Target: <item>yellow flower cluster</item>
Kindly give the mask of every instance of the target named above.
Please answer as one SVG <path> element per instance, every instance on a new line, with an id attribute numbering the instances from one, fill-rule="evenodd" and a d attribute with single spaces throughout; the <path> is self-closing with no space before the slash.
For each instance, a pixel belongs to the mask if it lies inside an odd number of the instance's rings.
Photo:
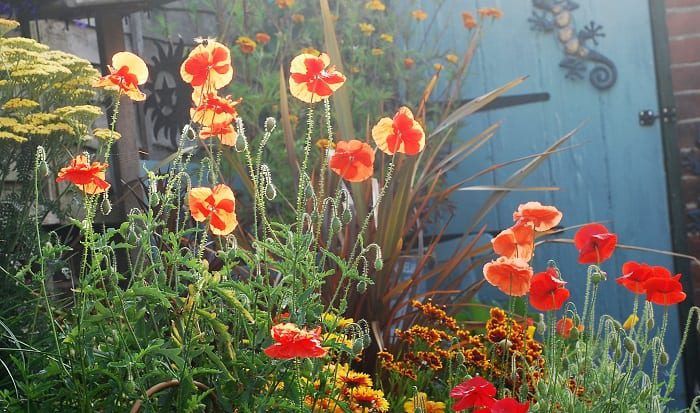
<path id="1" fill-rule="evenodd" d="M 353 371 L 347 364 L 331 364 L 324 367 L 324 371 L 335 378 L 332 382 L 333 389 L 321 389 L 320 381 L 314 383 L 314 394 L 305 396 L 305 404 L 314 412 L 330 412 L 379 413 L 389 411 L 389 405 L 382 390 L 373 388 L 373 381 L 368 374 Z M 319 398 L 319 394 L 324 395 Z"/>
<path id="2" fill-rule="evenodd" d="M 31 110 L 39 107 L 41 105 L 34 100 L 21 98 L 12 98 L 4 103 L 0 108 L 7 112 L 18 112 Z"/>
<path id="3" fill-rule="evenodd" d="M 95 128 L 92 133 L 94 137 L 100 140 L 105 141 L 113 140 L 115 141 L 120 139 L 122 135 L 118 132 L 105 128 Z"/>

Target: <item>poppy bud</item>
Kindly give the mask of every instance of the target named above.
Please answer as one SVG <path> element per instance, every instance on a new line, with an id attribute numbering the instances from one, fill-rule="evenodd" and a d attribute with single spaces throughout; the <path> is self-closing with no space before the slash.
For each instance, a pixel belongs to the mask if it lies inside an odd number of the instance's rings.
<path id="1" fill-rule="evenodd" d="M 378 258 L 375 259 L 374 266 L 375 270 L 380 271 L 381 271 L 383 267 L 383 263 L 382 259 L 378 257 Z"/>
<path id="2" fill-rule="evenodd" d="M 367 288 L 367 283 L 364 281 L 360 281 L 357 285 L 357 287 L 356 288 L 358 293 L 363 294 L 366 292 Z"/>
<path id="3" fill-rule="evenodd" d="M 159 193 L 155 192 L 154 192 L 150 194 L 149 199 L 149 203 L 151 207 L 154 207 L 158 205 L 160 201 L 160 197 Z"/>
<path id="4" fill-rule="evenodd" d="M 655 323 L 653 318 L 649 318 L 648 317 L 646 325 L 648 331 L 654 328 Z"/>
<path id="5" fill-rule="evenodd" d="M 37 174 L 38 176 L 42 176 L 44 177 L 49 175 L 49 169 L 48 165 L 46 161 L 42 159 L 39 163 L 38 165 Z"/>
<path id="6" fill-rule="evenodd" d="M 618 335 L 613 333 L 610 346 L 612 348 L 617 348 L 619 345 L 619 337 Z"/>
<path id="7" fill-rule="evenodd" d="M 641 361 L 641 358 L 639 354 L 638 353 L 634 353 L 632 356 L 632 362 L 635 367 L 639 366 Z"/>
<path id="8" fill-rule="evenodd" d="M 542 314 L 540 314 L 540 318 L 536 326 L 536 332 L 541 335 L 544 336 L 545 333 L 547 329 L 546 322 L 545 324 L 544 318 Z"/>
<path id="9" fill-rule="evenodd" d="M 101 211 L 104 215 L 108 215 L 110 214 L 112 210 L 112 206 L 106 192 L 105 193 L 101 205 Z"/>
<path id="10" fill-rule="evenodd" d="M 578 340 L 580 333 L 578 328 L 572 328 L 569 337 L 573 340 Z"/>
<path id="11" fill-rule="evenodd" d="M 636 348 L 636 343 L 629 337 L 625 337 L 623 343 L 627 351 L 631 353 L 635 353 L 637 349 Z"/>
<path id="12" fill-rule="evenodd" d="M 668 364 L 669 360 L 669 356 L 667 352 L 663 351 L 659 354 L 659 362 L 662 366 L 666 366 Z"/>
<path id="13" fill-rule="evenodd" d="M 264 124 L 265 130 L 266 132 L 270 132 L 275 129 L 276 125 L 276 119 L 272 117 L 267 117 Z"/>
<path id="14" fill-rule="evenodd" d="M 581 320 L 580 316 L 576 313 L 572 316 L 572 318 L 574 325 L 581 325 Z"/>
<path id="15" fill-rule="evenodd" d="M 458 352 L 457 352 L 455 356 L 455 360 L 458 365 L 464 364 L 466 360 L 464 354 L 460 351 Z"/>
<path id="16" fill-rule="evenodd" d="M 304 370 L 305 371 L 313 371 L 313 363 L 310 358 L 305 358 L 303 361 L 302 367 Z"/>
<path id="17" fill-rule="evenodd" d="M 336 233 L 340 231 L 341 227 L 341 223 L 340 219 L 336 216 L 333 216 L 330 227 L 331 231 L 331 232 Z"/>
<path id="18" fill-rule="evenodd" d="M 352 347 L 352 351 L 354 355 L 360 354 L 363 351 L 364 347 L 364 342 L 362 338 L 359 338 L 355 340 L 354 339 Z"/>
<path id="19" fill-rule="evenodd" d="M 562 366 L 564 369 L 568 369 L 569 365 L 569 361 L 568 357 L 563 357 L 562 360 Z"/>
<path id="20" fill-rule="evenodd" d="M 188 124 L 186 125 L 185 125 L 183 129 L 182 134 L 187 140 L 192 141 L 196 139 L 197 135 L 194 129 Z"/>
<path id="21" fill-rule="evenodd" d="M 277 192 L 275 187 L 272 183 L 268 183 L 267 187 L 266 185 L 266 190 L 265 195 L 267 199 L 271 201 L 272 200 L 276 197 Z"/>
<path id="22" fill-rule="evenodd" d="M 697 323 L 696 324 L 696 329 L 699 334 L 700 334 L 700 318 L 699 318 Z"/>
<path id="23" fill-rule="evenodd" d="M 244 151 L 247 146 L 247 143 L 244 136 L 243 135 L 239 133 L 236 139 L 235 145 L 234 147 L 237 152 L 241 152 Z"/>
<path id="24" fill-rule="evenodd" d="M 621 358 L 622 355 L 621 348 L 619 347 L 615 349 L 614 353 L 614 357 L 616 360 Z"/>
<path id="25" fill-rule="evenodd" d="M 548 389 L 546 384 L 545 381 L 546 380 L 540 380 L 537 384 L 537 386 L 539 393 L 543 395 L 546 394 Z"/>
<path id="26" fill-rule="evenodd" d="M 594 272 L 591 275 L 591 282 L 595 285 L 601 282 L 606 280 L 606 273 L 602 271 L 599 270 Z"/>
<path id="27" fill-rule="evenodd" d="M 343 223 L 348 224 L 352 219 L 352 213 L 349 208 L 344 208 L 342 214 L 342 219 Z"/>

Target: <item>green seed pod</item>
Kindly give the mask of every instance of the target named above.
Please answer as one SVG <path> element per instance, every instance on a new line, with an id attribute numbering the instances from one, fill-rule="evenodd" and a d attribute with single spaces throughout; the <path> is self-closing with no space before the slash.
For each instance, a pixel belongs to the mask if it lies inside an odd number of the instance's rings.
<path id="1" fill-rule="evenodd" d="M 330 227 L 331 231 L 331 232 L 336 233 L 340 231 L 342 225 L 340 220 L 337 216 L 333 216 Z"/>
<path id="2" fill-rule="evenodd" d="M 374 263 L 374 267 L 376 269 L 374 270 L 381 271 L 383 267 L 383 262 L 381 258 L 376 258 Z"/>
<path id="3" fill-rule="evenodd" d="M 357 285 L 357 287 L 356 288 L 358 293 L 363 294 L 366 292 L 367 288 L 367 283 L 364 281 L 360 281 Z"/>
<path id="4" fill-rule="evenodd" d="M 649 318 L 646 324 L 647 330 L 650 330 L 654 328 L 655 323 L 653 318 Z"/>
<path id="5" fill-rule="evenodd" d="M 640 365 L 641 359 L 640 355 L 638 353 L 634 353 L 632 356 L 632 362 L 635 367 L 637 367 Z"/>
<path id="6" fill-rule="evenodd" d="M 626 350 L 631 353 L 635 353 L 637 349 L 636 348 L 636 343 L 629 337 L 625 337 L 623 344 Z"/>
<path id="7" fill-rule="evenodd" d="M 669 360 L 669 356 L 667 352 L 663 351 L 659 354 L 659 362 L 662 366 L 666 366 L 668 364 Z"/>

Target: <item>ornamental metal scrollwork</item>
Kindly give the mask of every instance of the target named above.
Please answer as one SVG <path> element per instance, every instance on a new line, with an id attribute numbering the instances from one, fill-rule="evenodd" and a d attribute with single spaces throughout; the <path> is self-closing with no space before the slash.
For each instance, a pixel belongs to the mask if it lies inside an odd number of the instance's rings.
<path id="1" fill-rule="evenodd" d="M 593 63 L 594 67 L 590 70 L 589 77 L 591 84 L 599 90 L 606 90 L 610 88 L 616 83 L 618 74 L 615 64 L 607 57 L 593 49 L 590 45 L 598 46 L 598 38 L 605 37 L 602 26 L 592 21 L 577 33 L 572 12 L 580 7 L 573 0 L 531 0 L 534 8 L 532 16 L 528 20 L 531 24 L 531 30 L 546 33 L 556 33 L 558 41 L 563 45 L 565 57 L 560 63 L 560 67 L 566 70 L 566 78 L 573 80 L 582 80 L 588 68 L 588 62 Z"/>

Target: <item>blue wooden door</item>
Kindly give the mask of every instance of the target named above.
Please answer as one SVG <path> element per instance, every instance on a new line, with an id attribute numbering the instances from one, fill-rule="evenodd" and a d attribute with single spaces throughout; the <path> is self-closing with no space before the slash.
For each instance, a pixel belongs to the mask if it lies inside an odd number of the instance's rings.
<path id="1" fill-rule="evenodd" d="M 448 178 L 455 182 L 494 164 L 543 151 L 560 137 L 583 123 L 582 128 L 570 142 L 578 147 L 554 155 L 524 182 L 523 186 L 555 186 L 561 188 L 558 192 L 513 193 L 507 196 L 486 219 L 490 231 L 512 226 L 512 212 L 522 202 L 536 200 L 557 206 L 564 214 L 563 226 L 572 226 L 594 221 L 601 222 L 617 234 L 620 243 L 670 251 L 671 242 L 661 130 L 658 121 L 653 126 L 641 127 L 638 116 L 641 109 L 658 110 L 656 79 L 649 6 L 645 0 L 580 0 L 576 2 L 531 0 L 479 0 L 475 2 L 446 1 L 437 17 L 436 27 L 444 32 L 435 48 L 446 53 L 464 53 L 469 38 L 460 16 L 462 11 L 474 11 L 478 7 L 499 7 L 504 13 L 501 19 L 483 24 L 483 40 L 462 91 L 462 98 L 478 96 L 522 75 L 529 75 L 529 79 L 511 94 L 549 94 L 547 101 L 480 113 L 470 118 L 467 125 L 458 131 L 458 139 L 468 139 L 495 122 L 503 122 L 497 136 Z M 626 260 L 636 260 L 673 269 L 672 259 L 666 256 L 619 249 L 612 259 L 602 266 L 609 276 L 600 293 L 598 314 L 607 313 L 623 321 L 632 310 L 632 295 L 614 282 Z M 571 244 L 544 244 L 536 250 L 535 271 L 542 271 L 550 258 L 557 261 L 569 285 L 575 303 L 582 307 L 587 267 L 576 263 L 577 253 Z M 458 210 L 450 232 L 459 232 L 468 227 L 476 209 L 490 193 L 459 192 L 453 199 Z M 568 59 L 564 49 L 577 46 L 565 34 L 558 36 L 568 24 L 575 35 L 592 21 L 596 23 L 590 26 L 597 42 L 580 42 L 579 47 L 588 46 L 590 59 Z M 675 354 L 679 342 L 677 312 L 672 308 L 666 345 Z M 475 184 L 496 185 L 503 182 L 521 165 L 496 171 Z M 591 70 L 616 68 L 606 85 L 604 76 L 592 83 Z M 571 7 L 566 17 L 546 9 L 547 2 Z M 684 402 L 683 383 L 676 386 L 675 399 Z M 500 296 L 490 294 L 488 285 L 480 298 L 487 300 Z M 435 11 L 435 2 L 423 1 L 421 7 Z M 538 31 L 533 29 L 550 29 L 554 18 L 554 31 Z M 573 239 L 573 231 L 563 235 Z M 594 76 L 602 76 L 604 72 L 594 72 Z"/>

